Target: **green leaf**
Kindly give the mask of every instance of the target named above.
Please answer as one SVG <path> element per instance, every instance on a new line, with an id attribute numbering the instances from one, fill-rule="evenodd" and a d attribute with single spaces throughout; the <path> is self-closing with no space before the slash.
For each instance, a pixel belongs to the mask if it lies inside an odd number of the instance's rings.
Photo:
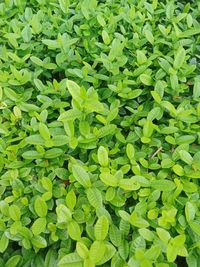
<path id="1" fill-rule="evenodd" d="M 39 236 L 34 236 L 31 240 L 32 244 L 37 248 L 44 248 L 48 245 L 47 244 L 46 240 L 42 237 L 38 235 Z"/>
<path id="2" fill-rule="evenodd" d="M 44 267 L 52 267 L 56 266 L 57 262 L 57 252 L 53 249 L 49 249 L 47 253 L 45 258 L 45 262 Z"/>
<path id="3" fill-rule="evenodd" d="M 77 164 L 76 164 L 72 166 L 72 171 L 73 175 L 75 178 L 83 187 L 88 188 L 91 186 L 91 183 L 89 175 L 83 167 Z"/>
<path id="4" fill-rule="evenodd" d="M 167 260 L 170 262 L 174 262 L 177 256 L 177 250 L 170 242 L 167 246 Z"/>
<path id="5" fill-rule="evenodd" d="M 75 81 L 67 80 L 67 87 L 73 99 L 77 100 L 77 101 L 81 100 L 80 97 L 81 93 L 80 88 L 77 83 L 73 82 Z"/>
<path id="6" fill-rule="evenodd" d="M 182 66 L 185 61 L 186 52 L 184 48 L 183 47 L 179 47 L 179 48 L 175 55 L 174 60 L 174 65 L 173 65 L 176 70 L 179 70 Z"/>
<path id="7" fill-rule="evenodd" d="M 37 197 L 34 203 L 34 207 L 35 211 L 39 217 L 46 217 L 48 209 L 46 202 L 40 197 Z"/>
<path id="8" fill-rule="evenodd" d="M 196 233 L 199 237 L 200 235 L 200 224 L 198 222 L 192 221 L 188 223 L 190 224 L 189 225 L 194 233 Z"/>
<path id="9" fill-rule="evenodd" d="M 184 150 L 180 150 L 179 153 L 181 160 L 185 162 L 186 164 L 191 165 L 193 161 L 193 160 L 192 156 L 188 152 Z"/>
<path id="10" fill-rule="evenodd" d="M 62 155 L 63 154 L 63 150 L 58 148 L 54 148 L 47 150 L 45 153 L 45 158 L 48 159 L 56 158 Z"/>
<path id="11" fill-rule="evenodd" d="M 105 44 L 108 45 L 109 45 L 111 41 L 109 36 L 106 30 L 103 30 L 102 33 L 102 38 Z"/>
<path id="12" fill-rule="evenodd" d="M 69 208 L 68 208 L 64 205 L 63 204 L 59 204 L 56 208 L 56 211 L 58 224 L 65 224 L 71 221 L 72 219 L 72 214 Z"/>
<path id="13" fill-rule="evenodd" d="M 200 75 L 198 76 L 196 76 L 194 81 L 193 92 L 193 99 L 196 100 L 200 97 Z"/>
<path id="14" fill-rule="evenodd" d="M 21 217 L 21 212 L 18 206 L 14 205 L 11 205 L 9 208 L 9 214 L 12 220 L 17 221 L 19 221 Z"/>
<path id="15" fill-rule="evenodd" d="M 68 207 L 72 210 L 73 210 L 76 204 L 76 195 L 74 191 L 75 190 L 72 190 L 68 192 L 66 196 L 66 203 Z"/>
<path id="16" fill-rule="evenodd" d="M 3 233 L 0 240 L 0 253 L 4 253 L 6 250 L 8 246 L 9 242 L 9 240 L 4 233 Z"/>
<path id="17" fill-rule="evenodd" d="M 106 167 L 108 164 L 108 153 L 106 149 L 104 148 L 106 147 L 100 146 L 98 150 L 98 160 L 100 165 L 104 167 Z"/>
<path id="18" fill-rule="evenodd" d="M 139 233 L 144 239 L 148 241 L 152 241 L 154 238 L 154 234 L 149 230 L 145 228 L 141 228 L 140 230 L 139 228 Z"/>
<path id="19" fill-rule="evenodd" d="M 31 38 L 32 38 L 32 34 L 31 29 L 29 25 L 26 25 L 24 29 L 23 28 L 21 35 L 22 33 L 22 37 L 25 43 L 26 41 L 26 43 L 30 42 Z"/>
<path id="20" fill-rule="evenodd" d="M 73 120 L 80 119 L 82 117 L 82 113 L 78 110 L 73 109 L 66 111 L 62 113 L 61 114 L 58 118 L 58 121 L 66 122 L 71 121 L 75 121 Z"/>
<path id="21" fill-rule="evenodd" d="M 118 179 L 114 176 L 108 172 L 104 172 L 100 174 L 100 178 L 103 183 L 108 186 L 111 186 L 116 187 L 118 184 Z"/>
<path id="22" fill-rule="evenodd" d="M 168 180 L 152 180 L 151 183 L 151 187 L 158 190 L 165 192 L 172 191 L 176 188 L 176 186 L 172 181 Z"/>
<path id="23" fill-rule="evenodd" d="M 139 65 L 141 65 L 145 63 L 146 63 L 147 59 L 147 58 L 144 52 L 140 50 L 137 50 L 136 53 L 137 57 L 137 61 Z"/>
<path id="24" fill-rule="evenodd" d="M 79 226 L 77 222 L 73 220 L 72 220 L 68 223 L 67 227 L 68 233 L 70 237 L 74 240 L 79 240 L 81 237 L 81 231 Z"/>
<path id="25" fill-rule="evenodd" d="M 145 36 L 148 41 L 153 45 L 154 43 L 154 37 L 151 31 L 147 30 L 145 30 Z"/>
<path id="26" fill-rule="evenodd" d="M 103 257 L 105 253 L 106 249 L 106 248 L 105 244 L 101 241 L 94 241 L 91 246 L 90 249 L 89 254 L 89 258 L 93 261 L 91 262 L 97 263 L 101 260 L 102 260 Z"/>
<path id="27" fill-rule="evenodd" d="M 192 203 L 188 201 L 185 206 L 185 210 L 186 220 L 189 222 L 193 221 L 195 217 L 195 213 L 196 213 L 195 207 Z"/>
<path id="28" fill-rule="evenodd" d="M 69 0 L 59 0 L 59 2 L 61 9 L 64 13 L 67 13 L 68 11 L 68 9 L 70 2 Z"/>
<path id="29" fill-rule="evenodd" d="M 109 222 L 106 216 L 105 217 L 104 215 L 100 217 L 97 221 L 94 228 L 94 233 L 96 240 L 97 240 L 101 241 L 105 239 L 108 233 L 109 227 Z"/>
<path id="30" fill-rule="evenodd" d="M 48 128 L 45 124 L 40 122 L 39 125 L 39 132 L 41 136 L 44 140 L 49 140 L 50 138 L 50 133 Z"/>
<path id="31" fill-rule="evenodd" d="M 98 138 L 102 138 L 108 135 L 113 135 L 115 132 L 117 127 L 115 126 L 117 125 L 111 124 L 109 125 L 107 125 L 100 128 L 98 132 Z"/>
<path id="32" fill-rule="evenodd" d="M 103 257 L 97 264 L 97 265 L 101 265 L 100 266 L 107 262 L 111 259 L 112 259 L 114 255 L 116 252 L 116 250 L 114 246 L 109 243 L 107 244 L 106 245 L 106 249 Z"/>
<path id="33" fill-rule="evenodd" d="M 96 209 L 100 208 L 102 205 L 102 196 L 100 191 L 96 188 L 88 188 L 86 192 L 87 196 L 87 198 L 90 204 Z"/>
<path id="34" fill-rule="evenodd" d="M 32 231 L 34 235 L 40 235 L 43 231 L 44 233 L 44 231 L 46 227 L 46 218 L 39 218 L 35 220 L 32 226 Z"/>
<path id="35" fill-rule="evenodd" d="M 58 267 L 83 267 L 83 263 L 82 260 L 76 252 L 68 254 L 61 258 L 59 262 L 58 263 Z"/>
<path id="36" fill-rule="evenodd" d="M 156 231 L 159 237 L 163 242 L 167 244 L 170 238 L 171 238 L 170 233 L 166 230 L 162 228 L 158 228 L 160 227 L 156 228 Z"/>
<path id="37" fill-rule="evenodd" d="M 141 74 L 140 77 L 141 82 L 145 85 L 150 86 L 153 84 L 153 81 L 150 75 L 145 74 Z"/>
<path id="38" fill-rule="evenodd" d="M 128 179 L 121 179 L 119 182 L 119 187 L 127 191 L 134 191 L 139 189 L 140 187 L 139 183 L 136 181 L 135 180 L 135 179 L 130 178 Z"/>
<path id="39" fill-rule="evenodd" d="M 10 257 L 8 261 L 6 262 L 5 267 L 16 267 L 19 263 L 21 261 L 22 257 L 21 255 L 15 255 L 11 257 Z"/>
<path id="40" fill-rule="evenodd" d="M 87 247 L 84 243 L 80 242 L 77 242 L 76 245 L 76 250 L 79 256 L 83 259 L 84 259 L 88 258 L 89 254 L 89 251 Z"/>
<path id="41" fill-rule="evenodd" d="M 43 158 L 43 153 L 42 153 L 35 151 L 27 151 L 23 153 L 22 156 L 24 159 L 28 159 L 31 160 Z"/>

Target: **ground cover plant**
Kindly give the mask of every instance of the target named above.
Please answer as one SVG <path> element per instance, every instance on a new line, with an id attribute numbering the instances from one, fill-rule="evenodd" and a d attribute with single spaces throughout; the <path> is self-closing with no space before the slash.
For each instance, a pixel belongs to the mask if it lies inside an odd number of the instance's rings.
<path id="1" fill-rule="evenodd" d="M 200 159 L 200 34 L 200 1 L 114 0 L 6 0 L 0 2 L 0 267 L 92 267 L 97 266 L 110 267 L 200 267 L 200 204 L 199 197 Z"/>

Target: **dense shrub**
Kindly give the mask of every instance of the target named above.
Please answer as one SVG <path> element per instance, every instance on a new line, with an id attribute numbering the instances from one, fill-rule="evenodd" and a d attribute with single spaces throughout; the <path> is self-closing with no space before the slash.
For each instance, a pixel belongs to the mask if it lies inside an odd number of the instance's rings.
<path id="1" fill-rule="evenodd" d="M 200 34 L 200 5 L 197 0 L 192 1 L 102 0 L 4 0 L 0 4 L 0 181 L 0 267 L 91 267 L 95 266 L 128 267 L 169 267 L 182 266 L 198 267 L 200 263 L 200 217 L 199 206 L 200 150 L 200 77 L 199 70 Z"/>

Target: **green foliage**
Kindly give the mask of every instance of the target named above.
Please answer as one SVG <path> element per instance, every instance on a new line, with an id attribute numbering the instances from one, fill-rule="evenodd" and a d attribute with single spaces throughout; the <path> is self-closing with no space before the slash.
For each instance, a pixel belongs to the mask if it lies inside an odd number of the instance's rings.
<path id="1" fill-rule="evenodd" d="M 200 148 L 200 37 L 200 6 L 199 1 L 117 0 L 73 0 L 5 0 L 0 3 L 0 186 L 0 267 L 92 267 L 96 266 L 109 267 L 182 267 L 185 260 L 189 267 L 200 267 L 200 214 L 199 210 Z"/>

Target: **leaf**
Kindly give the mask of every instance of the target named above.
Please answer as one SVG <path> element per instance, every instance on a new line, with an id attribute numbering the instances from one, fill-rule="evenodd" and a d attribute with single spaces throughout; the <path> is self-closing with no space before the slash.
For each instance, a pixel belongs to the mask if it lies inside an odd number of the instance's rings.
<path id="1" fill-rule="evenodd" d="M 106 22 L 102 15 L 100 14 L 97 15 L 97 20 L 99 24 L 103 27 L 105 27 L 106 23 Z"/>
<path id="2" fill-rule="evenodd" d="M 154 234 L 149 230 L 145 228 L 141 228 L 140 230 L 139 228 L 139 233 L 144 239 L 148 241 L 152 241 L 154 238 Z"/>
<path id="3" fill-rule="evenodd" d="M 19 221 L 21 217 L 21 212 L 18 206 L 14 205 L 11 205 L 9 208 L 9 214 L 12 220 L 17 221 Z"/>
<path id="4" fill-rule="evenodd" d="M 97 263 L 102 260 L 103 257 L 105 253 L 106 249 L 106 248 L 105 244 L 101 241 L 94 241 L 91 246 L 90 249 L 89 254 L 89 258 L 93 261 L 91 262 Z"/>
<path id="5" fill-rule="evenodd" d="M 109 237 L 114 246 L 118 247 L 119 246 L 120 246 L 122 238 L 120 230 L 113 224 L 111 224 L 109 232 Z"/>
<path id="6" fill-rule="evenodd" d="M 22 37 L 25 43 L 26 41 L 26 43 L 30 42 L 31 38 L 32 38 L 32 34 L 31 29 L 29 25 L 26 25 L 24 29 L 23 28 L 21 35 L 22 33 Z"/>
<path id="7" fill-rule="evenodd" d="M 196 100 L 200 97 L 200 75 L 198 76 L 196 76 L 194 81 L 193 92 L 193 99 Z"/>
<path id="8" fill-rule="evenodd" d="M 168 180 L 152 180 L 151 183 L 151 187 L 158 190 L 165 192 L 172 191 L 176 188 L 176 186 L 172 181 Z"/>
<path id="9" fill-rule="evenodd" d="M 80 95 L 81 93 L 80 88 L 77 83 L 73 82 L 75 81 L 67 80 L 67 87 L 73 99 L 77 100 L 77 101 L 81 100 Z"/>
<path id="10" fill-rule="evenodd" d="M 67 193 L 66 198 L 66 203 L 68 207 L 72 210 L 73 210 L 76 204 L 76 195 L 73 189 Z"/>
<path id="11" fill-rule="evenodd" d="M 74 240 L 79 240 L 81 237 L 81 232 L 80 228 L 78 224 L 75 220 L 71 220 L 68 224 L 67 227 L 68 233 L 70 237 Z"/>
<path id="12" fill-rule="evenodd" d="M 58 267 L 83 267 L 82 260 L 76 252 L 68 254 L 61 258 L 59 262 L 58 263 Z"/>
<path id="13" fill-rule="evenodd" d="M 184 150 L 180 150 L 179 153 L 181 160 L 185 162 L 186 164 L 191 165 L 193 161 L 193 159 L 191 155 L 186 151 Z"/>
<path id="14" fill-rule="evenodd" d="M 68 11 L 68 9 L 70 2 L 69 0 L 59 0 L 59 2 L 61 9 L 64 13 L 67 13 Z"/>
<path id="15" fill-rule="evenodd" d="M 76 250 L 79 256 L 83 259 L 89 258 L 88 257 L 89 253 L 89 251 L 86 245 L 85 244 L 81 242 L 77 242 L 76 245 Z"/>
<path id="16" fill-rule="evenodd" d="M 156 231 L 159 237 L 163 242 L 167 244 L 170 238 L 171 238 L 170 233 L 166 230 L 158 227 L 157 229 L 156 227 Z"/>
<path id="17" fill-rule="evenodd" d="M 170 262 L 174 262 L 177 256 L 177 251 L 175 247 L 174 247 L 170 242 L 167 247 L 167 260 Z"/>
<path id="18" fill-rule="evenodd" d="M 34 160 L 35 159 L 39 159 L 43 157 L 43 153 L 42 153 L 35 151 L 27 151 L 23 153 L 22 156 L 24 159 Z"/>
<path id="19" fill-rule="evenodd" d="M 33 56 L 30 57 L 30 58 L 33 63 L 37 65 L 42 67 L 43 65 L 43 61 L 37 57 Z M 35 79 L 36 81 L 37 83 L 37 79 Z"/>
<path id="20" fill-rule="evenodd" d="M 61 114 L 58 118 L 58 121 L 66 122 L 71 121 L 73 121 L 77 119 L 81 119 L 82 115 L 82 113 L 78 110 L 73 109 L 66 111 L 62 113 Z"/>
<path id="21" fill-rule="evenodd" d="M 3 233 L 0 240 L 0 253 L 4 253 L 5 252 L 7 248 L 9 243 L 9 239 L 6 237 L 5 233 Z"/>
<path id="22" fill-rule="evenodd" d="M 109 227 L 109 222 L 106 216 L 104 216 L 104 215 L 100 217 L 97 221 L 94 228 L 94 233 L 96 240 L 103 241 L 106 237 L 108 233 Z"/>
<path id="23" fill-rule="evenodd" d="M 72 171 L 73 175 L 78 182 L 84 187 L 87 188 L 91 187 L 91 183 L 89 175 L 83 167 L 77 164 L 76 164 L 72 166 Z"/>
<path id="24" fill-rule="evenodd" d="M 72 214 L 69 208 L 68 208 L 64 205 L 63 204 L 59 204 L 56 208 L 56 211 L 58 224 L 65 224 L 71 221 L 72 219 Z"/>
<path id="25" fill-rule="evenodd" d="M 43 231 L 44 233 L 44 231 L 46 227 L 46 218 L 39 218 L 35 220 L 32 226 L 32 228 L 31 228 L 34 235 L 40 235 Z"/>
<path id="26" fill-rule="evenodd" d="M 98 138 L 102 138 L 108 135 L 113 135 L 116 130 L 117 126 L 116 128 L 116 125 L 110 124 L 111 125 L 107 125 L 100 128 L 98 132 Z"/>
<path id="27" fill-rule="evenodd" d="M 44 248 L 48 245 L 47 244 L 46 240 L 42 237 L 38 235 L 39 236 L 34 236 L 31 240 L 32 244 L 37 248 Z"/>
<path id="28" fill-rule="evenodd" d="M 108 172 L 104 172 L 100 174 L 100 178 L 103 183 L 108 186 L 111 186 L 116 187 L 118 184 L 118 179 L 114 176 Z"/>
<path id="29" fill-rule="evenodd" d="M 45 156 L 46 159 L 49 159 L 56 158 L 62 155 L 63 154 L 63 150 L 58 148 L 54 148 L 50 149 L 46 151 L 44 156 Z"/>
<path id="30" fill-rule="evenodd" d="M 48 209 L 46 202 L 40 197 L 37 197 L 34 203 L 34 207 L 35 211 L 39 217 L 46 217 Z"/>
<path id="31" fill-rule="evenodd" d="M 107 245 L 106 243 L 106 249 L 103 257 L 97 264 L 97 265 L 101 265 L 100 266 L 107 262 L 111 259 L 112 259 L 112 258 L 116 252 L 116 250 L 114 246 L 108 243 Z"/>
<path id="32" fill-rule="evenodd" d="M 186 219 L 189 223 L 190 222 L 194 220 L 196 211 L 194 205 L 190 202 L 188 201 L 185 206 L 185 211 Z"/>
<path id="33" fill-rule="evenodd" d="M 102 33 L 102 38 L 105 44 L 108 45 L 109 45 L 111 41 L 109 36 L 106 30 L 103 30 Z"/>
<path id="34" fill-rule="evenodd" d="M 183 47 L 179 47 L 179 48 L 175 55 L 174 59 L 174 63 L 173 65 L 176 70 L 179 70 L 182 66 L 185 61 L 186 52 L 184 48 Z"/>
<path id="35" fill-rule="evenodd" d="M 6 261 L 5 267 L 16 267 L 20 261 L 21 261 L 22 257 L 21 255 L 15 255 L 11 257 L 10 257 L 7 262 Z"/>
<path id="36" fill-rule="evenodd" d="M 200 235 L 200 224 L 194 221 L 190 221 L 192 222 L 189 222 L 189 226 L 190 226 L 193 232 L 195 232 L 199 237 Z"/>
<path id="37" fill-rule="evenodd" d="M 150 75 L 145 74 L 141 74 L 140 77 L 141 82 L 145 85 L 150 86 L 152 85 L 153 81 Z"/>
<path id="38" fill-rule="evenodd" d="M 153 260 L 155 261 L 159 256 L 161 252 L 161 249 L 159 245 L 152 245 L 150 249 L 148 249 L 145 253 L 145 258 L 149 260 Z"/>
<path id="39" fill-rule="evenodd" d="M 44 143 L 44 139 L 39 135 L 33 135 L 26 137 L 25 140 L 27 143 L 28 144 L 39 145 L 43 145 Z"/>
<path id="40" fill-rule="evenodd" d="M 55 267 L 53 266 L 57 265 L 57 252 L 53 249 L 49 249 L 47 253 L 45 258 L 45 262 L 44 267 Z"/>
<path id="41" fill-rule="evenodd" d="M 140 187 L 139 183 L 134 179 L 128 178 L 130 179 L 121 179 L 119 182 L 119 187 L 127 191 L 134 191 L 139 189 Z"/>
<path id="42" fill-rule="evenodd" d="M 145 30 L 145 36 L 148 41 L 153 45 L 154 43 L 154 37 L 151 31 L 147 30 Z"/>
<path id="43" fill-rule="evenodd" d="M 49 140 L 50 138 L 50 133 L 48 128 L 45 124 L 40 122 L 39 125 L 39 130 L 40 134 L 44 140 Z"/>
<path id="44" fill-rule="evenodd" d="M 137 61 L 139 65 L 141 65 L 145 63 L 146 63 L 147 59 L 147 58 L 144 52 L 140 50 L 137 50 L 136 53 L 137 57 Z"/>
<path id="45" fill-rule="evenodd" d="M 90 204 L 96 209 L 100 208 L 102 205 L 102 196 L 100 191 L 96 188 L 88 188 L 86 192 L 87 198 Z"/>
<path id="46" fill-rule="evenodd" d="M 133 211 L 130 217 L 129 222 L 134 226 L 138 228 L 147 228 L 149 225 L 148 221 L 137 215 L 135 211 Z"/>
<path id="47" fill-rule="evenodd" d="M 134 146 L 133 145 L 129 143 L 128 145 L 127 143 L 126 149 L 126 153 L 128 157 L 130 160 L 134 158 L 135 152 Z"/>
<path id="48" fill-rule="evenodd" d="M 106 147 L 100 146 L 98 150 L 98 160 L 100 165 L 104 167 L 106 167 L 108 164 L 108 153 L 106 149 L 104 148 Z"/>

